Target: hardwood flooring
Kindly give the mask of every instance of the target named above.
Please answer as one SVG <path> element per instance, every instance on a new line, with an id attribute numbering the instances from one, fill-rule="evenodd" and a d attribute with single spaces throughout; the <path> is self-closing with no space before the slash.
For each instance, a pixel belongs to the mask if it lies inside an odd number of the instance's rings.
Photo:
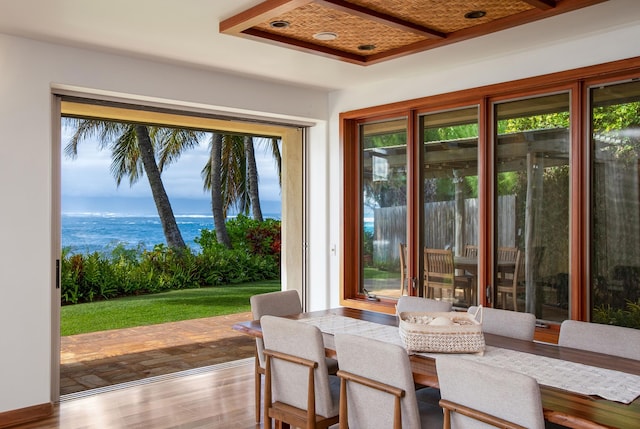
<path id="1" fill-rule="evenodd" d="M 146 428 L 161 429 L 176 428 L 185 429 L 206 428 L 210 429 L 225 428 L 262 428 L 255 424 L 254 407 L 254 389 L 253 358 L 249 358 L 176 374 L 144 380 L 125 387 L 113 386 L 113 390 L 84 397 L 66 400 L 55 406 L 54 415 L 44 420 L 12 427 L 12 429 L 104 429 Z"/>

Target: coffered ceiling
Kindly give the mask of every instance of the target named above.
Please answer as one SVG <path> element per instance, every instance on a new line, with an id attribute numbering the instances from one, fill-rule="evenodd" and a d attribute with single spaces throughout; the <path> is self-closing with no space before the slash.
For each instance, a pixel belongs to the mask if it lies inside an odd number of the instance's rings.
<path id="1" fill-rule="evenodd" d="M 224 33 L 282 45 L 357 64 L 368 65 L 469 39 L 589 6 L 607 0 L 390 0 L 267 0 L 222 21 L 218 28 Z"/>

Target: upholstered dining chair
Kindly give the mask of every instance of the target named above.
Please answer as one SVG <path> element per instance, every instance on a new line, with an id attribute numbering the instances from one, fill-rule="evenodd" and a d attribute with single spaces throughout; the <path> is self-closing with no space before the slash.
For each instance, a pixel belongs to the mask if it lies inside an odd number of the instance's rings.
<path id="1" fill-rule="evenodd" d="M 436 360 L 436 367 L 441 393 L 440 404 L 444 410 L 444 428 L 464 429 L 477 429 L 498 427 L 508 429 L 545 429 L 545 424 L 539 385 L 535 379 L 526 375 L 458 357 L 440 356 Z"/>
<path id="2" fill-rule="evenodd" d="M 285 423 L 295 427 L 310 429 L 324 429 L 339 422 L 339 408 L 340 382 L 337 376 L 329 375 L 325 361 L 325 349 L 321 331 L 317 327 L 295 320 L 267 315 L 260 318 L 265 348 L 264 428 L 271 428 L 271 419 L 275 419 L 277 429 Z"/>
<path id="3" fill-rule="evenodd" d="M 472 278 L 465 276 L 459 276 L 455 275 L 455 270 L 453 252 L 449 249 L 442 249 L 424 248 L 424 297 L 435 297 L 435 289 L 440 290 L 440 298 L 444 297 L 443 289 L 450 291 L 452 299 L 455 299 L 455 288 L 462 288 L 466 299 L 468 293 L 473 294 L 473 283 Z"/>
<path id="4" fill-rule="evenodd" d="M 535 330 L 536 318 L 534 314 L 514 311 L 483 307 L 480 313 L 477 306 L 471 306 L 467 311 L 471 314 L 477 314 L 476 318 L 481 319 L 483 332 L 496 335 L 529 341 L 533 341 Z"/>
<path id="5" fill-rule="evenodd" d="M 451 302 L 413 296 L 401 296 L 398 300 L 396 306 L 397 314 L 404 312 L 448 312 L 452 310 L 452 304 Z"/>
<path id="6" fill-rule="evenodd" d="M 566 320 L 561 323 L 558 344 L 561 346 L 607 354 L 640 361 L 640 330 L 631 328 L 571 320 Z"/>
<path id="7" fill-rule="evenodd" d="M 263 315 L 282 316 L 286 316 L 301 313 L 302 309 L 301 302 L 297 290 L 287 290 L 255 295 L 250 298 L 250 302 L 253 320 L 259 320 Z M 255 400 L 256 422 L 259 423 L 261 419 L 260 406 L 261 408 L 261 395 L 262 377 L 265 373 L 265 358 L 263 353 L 264 347 L 262 338 L 256 338 L 255 372 Z M 329 373 L 335 374 L 338 368 L 337 360 L 326 357 L 326 363 Z"/>
<path id="8" fill-rule="evenodd" d="M 341 378 L 340 411 L 340 429 L 395 429 L 442 428 L 443 414 L 437 403 L 430 402 L 430 397 L 422 401 L 421 394 L 424 390 L 415 391 L 410 361 L 406 350 L 400 346 L 364 337 L 347 334 L 335 334 L 335 341 L 337 354 L 341 367 L 337 374 Z"/>

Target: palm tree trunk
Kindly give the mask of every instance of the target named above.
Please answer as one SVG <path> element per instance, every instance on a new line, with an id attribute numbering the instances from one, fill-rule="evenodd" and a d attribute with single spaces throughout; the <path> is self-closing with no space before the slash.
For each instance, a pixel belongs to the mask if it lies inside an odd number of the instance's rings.
<path id="1" fill-rule="evenodd" d="M 222 153 L 222 148 L 223 138 L 222 134 L 215 133 L 212 135 L 211 154 L 210 159 L 211 165 L 210 174 L 212 210 L 217 240 L 228 248 L 231 248 L 231 242 L 226 227 L 226 219 L 222 197 L 221 175 Z"/>
<path id="2" fill-rule="evenodd" d="M 247 170 L 250 202 L 252 210 L 252 214 L 254 219 L 262 222 L 263 220 L 259 196 L 258 179 L 258 175 L 254 149 L 253 138 L 249 136 L 244 136 L 244 143 L 245 155 L 247 162 Z"/>
<path id="3" fill-rule="evenodd" d="M 167 244 L 170 248 L 181 249 L 187 248 L 176 222 L 170 202 L 163 184 L 155 158 L 154 149 L 149 134 L 148 128 L 143 125 L 136 125 L 135 130 L 141 157 L 145 172 L 149 182 L 153 197 L 160 219 Z"/>

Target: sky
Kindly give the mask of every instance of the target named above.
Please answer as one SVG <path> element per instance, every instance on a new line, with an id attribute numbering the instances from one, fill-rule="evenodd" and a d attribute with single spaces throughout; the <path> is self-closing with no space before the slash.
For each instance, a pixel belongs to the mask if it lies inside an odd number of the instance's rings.
<path id="1" fill-rule="evenodd" d="M 118 188 L 110 170 L 111 159 L 109 150 L 98 150 L 97 142 L 90 140 L 82 141 L 78 146 L 78 156 L 74 159 L 68 158 L 64 153 L 64 149 L 72 132 L 63 128 L 61 161 L 62 197 L 62 214 L 77 213 L 123 213 L 141 215 L 157 215 L 146 176 L 131 187 L 127 177 Z M 210 214 L 210 192 L 203 189 L 203 180 L 200 175 L 203 166 L 208 158 L 208 142 L 203 142 L 200 146 L 182 154 L 179 160 L 165 169 L 161 176 L 175 214 Z M 255 147 L 259 178 L 259 189 L 263 214 L 280 214 L 280 191 L 275 163 L 264 145 L 256 144 Z"/>

